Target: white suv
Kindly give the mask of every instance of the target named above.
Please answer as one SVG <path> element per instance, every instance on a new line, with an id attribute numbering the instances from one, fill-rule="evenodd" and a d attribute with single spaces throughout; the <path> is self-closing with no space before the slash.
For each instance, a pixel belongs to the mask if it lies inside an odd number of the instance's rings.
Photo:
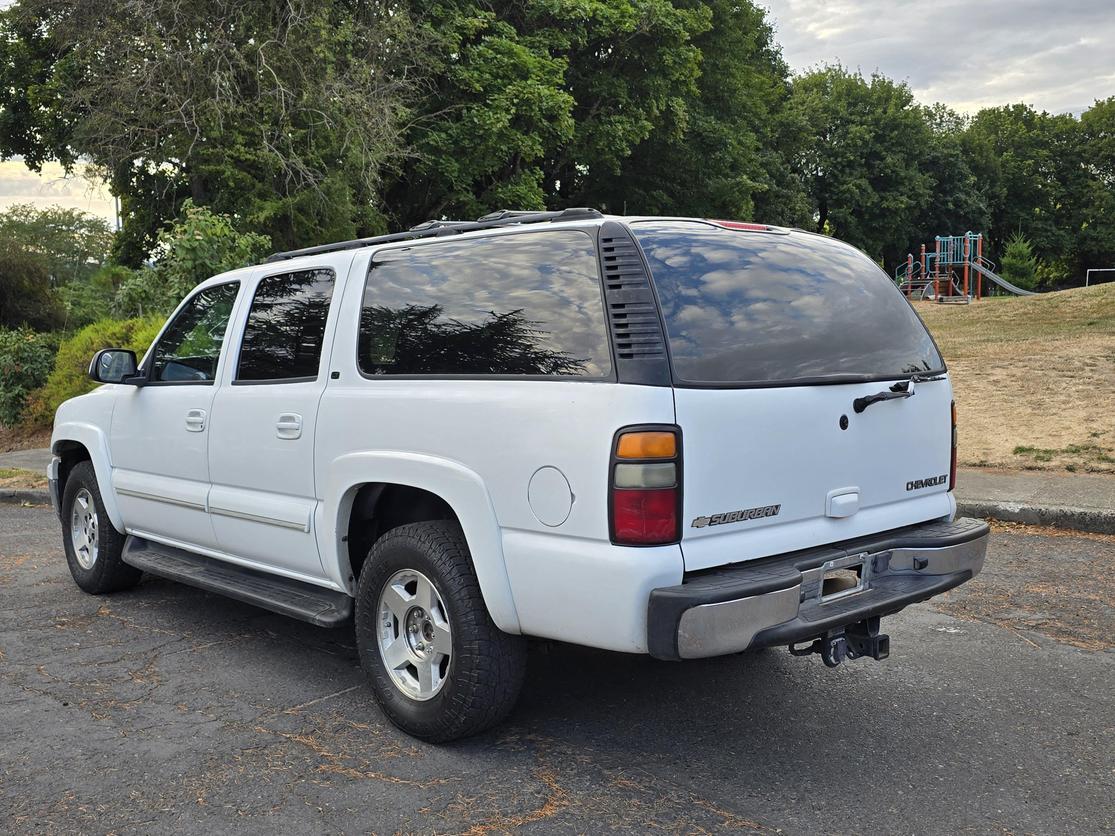
<path id="1" fill-rule="evenodd" d="M 130 351 L 102 350 L 89 371 L 103 386 L 58 408 L 49 474 L 71 572 L 81 589 L 97 594 L 126 589 L 147 571 L 327 627 L 353 616 L 362 665 L 386 714 L 407 733 L 438 742 L 472 734 L 501 720 L 513 706 L 524 675 L 526 635 L 679 661 L 780 644 L 799 654 L 819 652 L 826 664 L 889 653 L 878 619 L 965 582 L 982 567 L 989 530 L 984 522 L 954 519 L 955 422 L 945 364 L 920 319 L 884 273 L 860 251 L 825 236 L 762 225 L 687 219 L 608 217 L 589 209 L 539 213 L 501 212 L 474 222 L 430 222 L 409 232 L 274 255 L 261 265 L 221 274 L 201 284 L 178 308 L 140 364 Z"/>

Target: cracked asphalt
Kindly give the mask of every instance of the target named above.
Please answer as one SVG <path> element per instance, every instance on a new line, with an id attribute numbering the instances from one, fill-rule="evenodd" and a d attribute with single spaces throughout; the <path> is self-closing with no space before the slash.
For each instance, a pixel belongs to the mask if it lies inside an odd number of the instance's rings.
<path id="1" fill-rule="evenodd" d="M 0 505 L 0 829 L 8 833 L 277 833 L 724 832 L 1095 833 L 1115 830 L 1115 617 L 1111 578 L 1115 565 L 1115 538 L 1064 535 L 1019 527 L 996 530 L 985 574 L 935 604 L 916 607 L 883 622 L 892 639 L 892 657 L 884 662 L 858 661 L 829 672 L 816 657 L 796 660 L 780 650 L 679 665 L 559 645 L 535 646 L 522 702 L 504 728 L 445 748 L 418 744 L 388 725 L 363 687 L 351 629 L 323 630 L 169 582 L 148 578 L 136 590 L 112 596 L 90 597 L 73 586 L 62 554 L 58 526 L 49 509 Z"/>

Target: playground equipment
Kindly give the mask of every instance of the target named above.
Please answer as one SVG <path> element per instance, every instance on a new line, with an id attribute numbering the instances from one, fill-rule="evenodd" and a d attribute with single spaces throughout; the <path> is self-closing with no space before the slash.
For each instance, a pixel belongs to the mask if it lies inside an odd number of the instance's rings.
<path id="1" fill-rule="evenodd" d="M 906 262 L 898 266 L 894 275 L 899 288 L 909 297 L 934 300 L 939 303 L 966 304 L 983 296 L 983 279 L 1011 294 L 1026 296 L 1035 294 L 1010 283 L 997 274 L 995 264 L 983 256 L 983 234 L 970 232 L 956 236 L 936 236 L 934 251 L 929 252 L 925 244 L 921 245 L 920 256 L 916 261 L 913 254 L 908 254 Z"/>

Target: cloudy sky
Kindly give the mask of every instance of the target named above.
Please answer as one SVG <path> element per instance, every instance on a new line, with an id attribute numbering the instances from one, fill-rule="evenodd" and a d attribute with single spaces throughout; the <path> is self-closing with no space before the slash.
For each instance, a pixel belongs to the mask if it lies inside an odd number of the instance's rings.
<path id="1" fill-rule="evenodd" d="M 1050 112 L 1081 112 L 1096 99 L 1115 95 L 1115 0 L 858 0 L 757 0 L 769 9 L 785 58 L 795 71 L 821 63 L 837 61 L 868 74 L 877 69 L 887 76 L 907 82 L 920 102 L 942 102 L 962 111 L 973 112 L 982 107 L 1023 101 Z"/>

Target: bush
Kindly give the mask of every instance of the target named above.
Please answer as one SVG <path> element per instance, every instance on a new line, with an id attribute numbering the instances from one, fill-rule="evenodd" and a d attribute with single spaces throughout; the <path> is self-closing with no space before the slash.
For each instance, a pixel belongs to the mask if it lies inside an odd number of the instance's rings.
<path id="1" fill-rule="evenodd" d="M 124 320 L 103 319 L 89 325 L 61 343 L 52 369 L 44 385 L 30 395 L 24 422 L 31 426 L 46 426 L 50 424 L 59 405 L 67 399 L 86 393 L 98 385 L 87 377 L 89 362 L 97 351 L 110 347 L 132 349 L 140 358 L 156 337 L 163 322 L 162 317 Z"/>
<path id="2" fill-rule="evenodd" d="M 197 284 L 221 272 L 249 265 L 259 260 L 271 246 L 268 236 L 237 231 L 232 217 L 219 214 L 186 200 L 179 218 L 170 229 L 160 232 L 155 267 L 141 269 L 121 284 L 116 294 L 115 309 L 118 315 L 133 316 L 157 313 L 169 313 Z"/>
<path id="3" fill-rule="evenodd" d="M 1001 271 L 1004 278 L 1009 282 L 1025 290 L 1032 290 L 1036 288 L 1038 283 L 1038 262 L 1033 253 L 1031 243 L 1020 233 L 1016 233 L 1007 240 L 1002 260 Z"/>
<path id="4" fill-rule="evenodd" d="M 49 335 L 39 334 L 29 329 L 24 328 L 16 330 L 0 329 L 0 425 L 13 426 L 21 419 L 29 393 L 46 383 L 51 369 L 55 346 Z"/>
<path id="5" fill-rule="evenodd" d="M 50 277 L 41 257 L 28 251 L 16 242 L 0 238 L 0 327 L 19 328 L 24 326 L 42 331 L 52 330 L 63 323 L 65 313 L 62 303 L 50 285 Z"/>

